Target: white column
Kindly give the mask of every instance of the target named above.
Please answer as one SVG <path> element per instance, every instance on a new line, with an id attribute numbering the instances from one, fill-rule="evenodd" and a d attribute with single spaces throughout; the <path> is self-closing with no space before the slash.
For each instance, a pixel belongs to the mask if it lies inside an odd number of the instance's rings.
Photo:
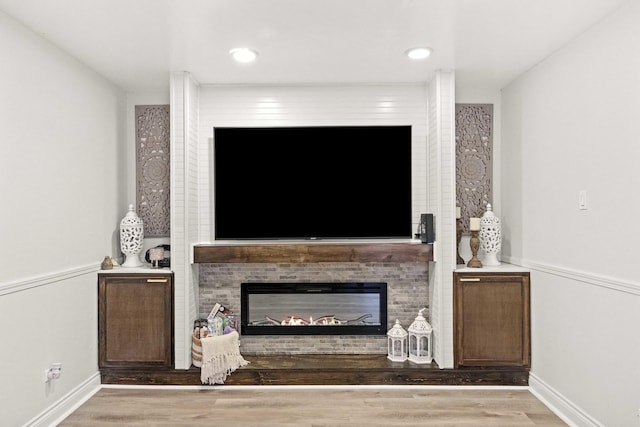
<path id="1" fill-rule="evenodd" d="M 428 89 L 428 125 L 429 129 L 428 136 L 429 169 L 428 178 L 428 211 L 434 213 L 436 242 L 434 246 L 434 261 L 430 266 L 430 321 L 434 330 L 433 350 L 435 360 L 441 368 L 453 368 L 453 281 L 452 274 L 456 267 L 456 233 L 455 168 L 455 77 L 453 71 L 438 71 Z"/>

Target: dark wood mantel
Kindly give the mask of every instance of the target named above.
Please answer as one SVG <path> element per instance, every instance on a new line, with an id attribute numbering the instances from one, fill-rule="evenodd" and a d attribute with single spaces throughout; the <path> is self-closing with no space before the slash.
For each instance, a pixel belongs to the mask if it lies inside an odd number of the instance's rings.
<path id="1" fill-rule="evenodd" d="M 415 242 L 397 243 L 334 243 L 313 242 L 309 243 L 221 244 L 199 244 L 194 246 L 194 263 L 306 263 L 329 262 L 388 262 L 393 263 L 416 262 L 427 262 L 433 260 L 432 249 L 430 245 Z"/>

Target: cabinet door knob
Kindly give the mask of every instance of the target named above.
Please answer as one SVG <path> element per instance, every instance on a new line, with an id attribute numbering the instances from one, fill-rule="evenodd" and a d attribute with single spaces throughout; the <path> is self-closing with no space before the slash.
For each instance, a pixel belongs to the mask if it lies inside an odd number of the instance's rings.
<path id="1" fill-rule="evenodd" d="M 157 278 L 155 279 L 150 278 L 146 280 L 148 284 L 149 283 L 167 283 L 168 279 Z"/>
<path id="2" fill-rule="evenodd" d="M 460 278 L 460 281 L 463 282 L 478 282 L 482 279 L 478 278 Z"/>

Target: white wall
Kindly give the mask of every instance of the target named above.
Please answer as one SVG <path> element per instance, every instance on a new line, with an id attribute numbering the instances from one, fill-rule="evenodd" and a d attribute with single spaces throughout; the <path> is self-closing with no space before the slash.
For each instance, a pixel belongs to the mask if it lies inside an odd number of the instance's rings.
<path id="1" fill-rule="evenodd" d="M 0 164 L 0 264 L 0 421 L 3 425 L 18 426 L 30 421 L 45 422 L 49 407 L 63 400 L 68 403 L 77 391 L 90 384 L 99 384 L 97 361 L 97 270 L 105 255 L 116 255 L 118 225 L 125 208 L 126 169 L 121 168 L 124 150 L 123 96 L 114 86 L 34 33 L 26 29 L 0 12 L 0 118 L 2 130 Z M 43 382 L 44 370 L 54 362 L 63 363 L 62 378 L 49 385 Z"/>
<path id="2" fill-rule="evenodd" d="M 637 236 L 635 217 L 640 211 L 638 188 L 640 182 L 638 121 L 640 111 L 640 2 L 630 2 L 622 10 L 584 34 L 524 75 L 503 91 L 502 176 L 502 215 L 504 239 L 503 252 L 511 261 L 532 268 L 532 387 L 567 413 L 578 425 L 637 426 L 640 404 L 640 341 L 637 331 L 640 320 L 640 285 L 635 253 Z M 588 210 L 578 210 L 578 191 L 588 190 Z"/>

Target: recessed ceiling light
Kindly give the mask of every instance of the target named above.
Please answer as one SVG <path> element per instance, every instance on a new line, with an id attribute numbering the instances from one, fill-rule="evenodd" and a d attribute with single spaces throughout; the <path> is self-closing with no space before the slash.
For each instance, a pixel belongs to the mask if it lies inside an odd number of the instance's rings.
<path id="1" fill-rule="evenodd" d="M 247 48 L 233 48 L 229 52 L 236 61 L 245 63 L 254 61 L 258 55 L 257 52 Z"/>
<path id="2" fill-rule="evenodd" d="M 409 58 L 418 60 L 419 59 L 425 59 L 430 56 L 431 52 L 432 54 L 432 49 L 427 47 L 417 47 L 409 49 L 408 49 L 405 53 Z"/>

